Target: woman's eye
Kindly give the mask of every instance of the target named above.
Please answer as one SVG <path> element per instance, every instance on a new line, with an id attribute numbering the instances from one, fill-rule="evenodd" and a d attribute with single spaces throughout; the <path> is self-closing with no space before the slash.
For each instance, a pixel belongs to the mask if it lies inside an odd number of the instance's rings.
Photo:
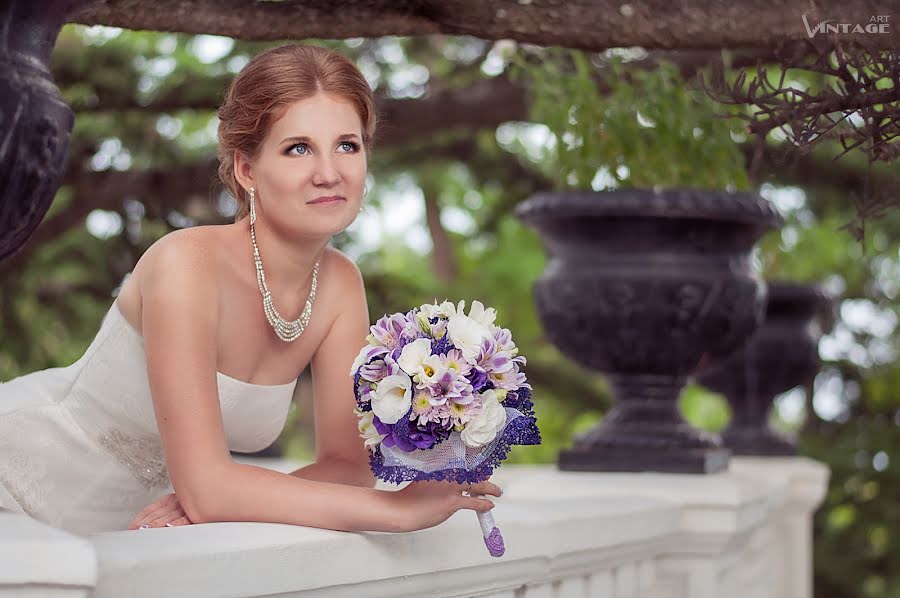
<path id="1" fill-rule="evenodd" d="M 301 152 L 296 152 L 296 155 L 304 155 L 308 153 L 308 146 L 304 143 L 299 143 L 294 145 L 289 148 L 289 153 L 294 153 L 295 149 L 301 148 L 304 150 Z"/>
<path id="2" fill-rule="evenodd" d="M 358 149 L 358 145 L 354 142 L 344 141 L 345 142 L 341 142 L 340 146 L 347 151 L 350 152 L 356 151 Z"/>

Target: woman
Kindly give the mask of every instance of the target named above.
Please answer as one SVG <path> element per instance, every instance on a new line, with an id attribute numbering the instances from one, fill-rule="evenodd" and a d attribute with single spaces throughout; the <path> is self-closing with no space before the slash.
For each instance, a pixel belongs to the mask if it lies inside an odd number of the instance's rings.
<path id="1" fill-rule="evenodd" d="M 463 486 L 442 482 L 414 483 L 397 492 L 376 490 L 357 429 L 350 367 L 368 332 L 369 319 L 361 273 L 350 259 L 328 245 L 330 238 L 350 226 L 362 207 L 369 149 L 377 120 L 371 90 L 354 64 L 334 52 L 314 46 L 292 45 L 266 51 L 252 60 L 232 82 L 219 113 L 219 176 L 240 206 L 234 224 L 196 227 L 170 233 L 150 247 L 137 263 L 85 354 L 73 365 L 31 373 L 0 385 L 0 507 L 24 513 L 70 531 L 84 534 L 141 527 L 224 521 L 267 521 L 351 531 L 408 531 L 437 525 L 459 509 L 490 510 L 492 501 L 463 494 Z M 229 451 L 256 452 L 271 443 L 282 430 L 297 377 L 309 365 L 313 372 L 317 462 L 289 475 L 232 461 Z M 472 494 L 500 494 L 498 486 L 488 482 L 468 487 Z"/>

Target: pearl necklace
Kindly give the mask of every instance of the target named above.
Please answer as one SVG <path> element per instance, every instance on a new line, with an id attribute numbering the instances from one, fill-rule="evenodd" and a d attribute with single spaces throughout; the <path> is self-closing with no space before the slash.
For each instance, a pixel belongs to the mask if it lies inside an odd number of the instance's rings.
<path id="1" fill-rule="evenodd" d="M 295 320 L 285 320 L 279 313 L 274 305 L 271 293 L 267 287 L 262 263 L 255 236 L 254 218 L 251 218 L 250 228 L 258 285 L 263 301 L 264 312 L 269 323 L 273 328 L 278 337 L 284 342 L 292 342 L 301 336 L 308 324 L 316 294 L 319 262 L 315 264 L 312 275 L 311 289 L 302 314 Z"/>

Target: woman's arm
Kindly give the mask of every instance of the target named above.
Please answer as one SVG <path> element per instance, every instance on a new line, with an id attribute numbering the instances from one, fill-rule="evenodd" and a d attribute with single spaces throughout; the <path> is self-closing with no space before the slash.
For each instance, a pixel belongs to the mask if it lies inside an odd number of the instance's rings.
<path id="1" fill-rule="evenodd" d="M 355 263 L 341 252 L 329 248 L 326 252 L 334 285 L 340 292 L 334 318 L 325 337 L 311 359 L 314 405 L 316 462 L 293 472 L 294 476 L 312 480 L 349 484 L 372 488 L 376 482 L 369 466 L 368 451 L 359 435 L 358 418 L 353 412 L 356 405 L 350 369 L 357 354 L 365 344 L 369 329 L 369 313 L 362 275 Z"/>
<path id="2" fill-rule="evenodd" d="M 225 521 L 250 521 L 284 523 L 346 531 L 400 531 L 406 529 L 405 519 L 395 503 L 392 492 L 341 484 L 309 480 L 273 471 L 262 467 L 234 462 L 221 471 L 220 482 L 213 487 L 219 495 L 204 501 L 203 508 L 192 513 L 185 509 L 193 523 Z"/>
<path id="3" fill-rule="evenodd" d="M 386 531 L 401 529 L 403 524 L 392 492 L 303 479 L 251 465 L 234 463 L 225 440 L 217 387 L 216 372 L 217 360 L 215 340 L 219 314 L 212 250 L 184 230 L 166 236 L 153 249 L 155 255 L 141 280 L 142 322 L 150 386 L 158 426 L 171 481 L 178 499 L 190 519 L 195 522 L 232 521 L 257 521 L 287 523 L 351 531 L 369 530 Z"/>
<path id="4" fill-rule="evenodd" d="M 335 459 L 319 460 L 293 471 L 289 475 L 308 480 L 344 484 L 368 488 L 372 488 L 375 482 L 374 476 L 369 468 L 362 470 L 358 464 Z"/>

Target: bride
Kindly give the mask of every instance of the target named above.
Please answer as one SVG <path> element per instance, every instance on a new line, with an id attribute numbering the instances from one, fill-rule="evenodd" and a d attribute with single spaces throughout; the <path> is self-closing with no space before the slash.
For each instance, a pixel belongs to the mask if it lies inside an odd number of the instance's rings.
<path id="1" fill-rule="evenodd" d="M 233 81 L 219 110 L 219 177 L 240 206 L 233 224 L 176 230 L 160 239 L 142 255 L 84 355 L 71 366 L 37 371 L 0 384 L 0 506 L 79 534 L 220 521 L 278 522 L 348 531 L 406 531 L 435 526 L 460 509 L 490 510 L 494 503 L 475 494 L 501 494 L 491 481 L 464 487 L 446 482 L 416 482 L 396 492 L 375 489 L 365 447 L 358 435 L 350 367 L 368 332 L 369 318 L 361 272 L 349 258 L 329 245 L 331 237 L 347 228 L 360 212 L 376 116 L 372 92 L 363 76 L 349 60 L 333 51 L 310 45 L 287 45 L 256 55 Z M 298 375 L 310 365 L 314 387 L 316 462 L 289 474 L 233 461 L 229 451 L 254 452 L 273 442 L 282 429 Z"/>

